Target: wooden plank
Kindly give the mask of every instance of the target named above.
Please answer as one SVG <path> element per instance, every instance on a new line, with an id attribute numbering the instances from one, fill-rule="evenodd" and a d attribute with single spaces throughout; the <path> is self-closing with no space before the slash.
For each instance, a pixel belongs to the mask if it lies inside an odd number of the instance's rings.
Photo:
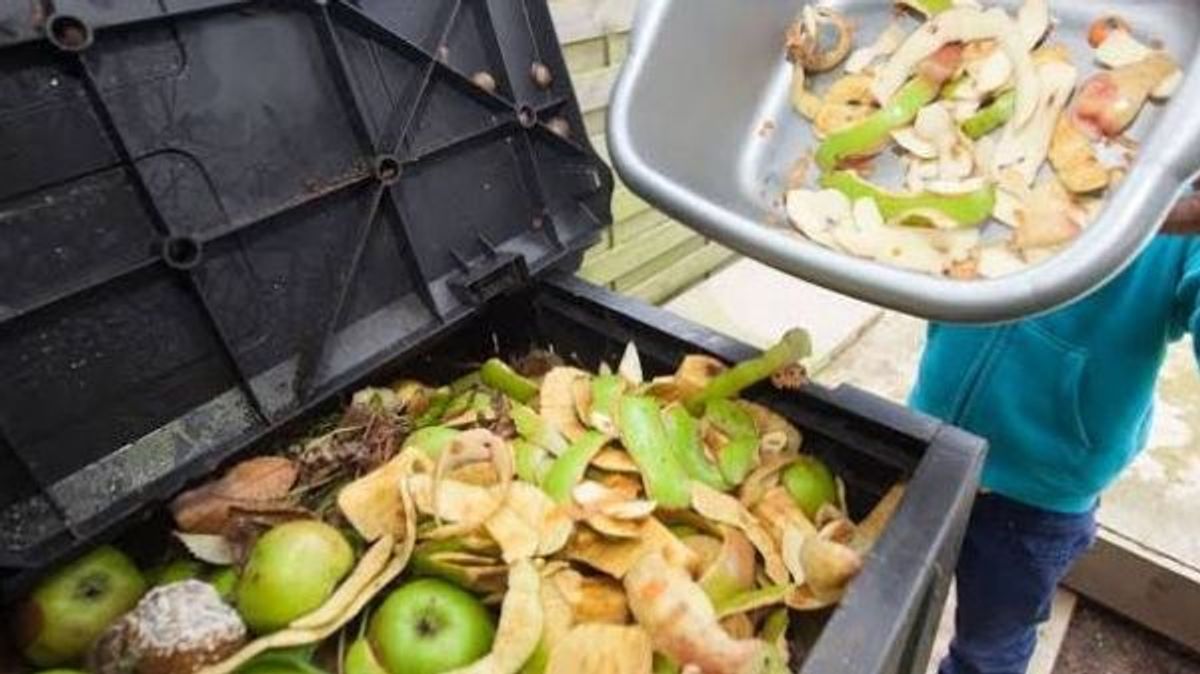
<path id="1" fill-rule="evenodd" d="M 574 78 L 585 72 L 604 68 L 609 65 L 609 56 L 611 44 L 607 37 L 601 37 L 563 46 L 564 57 L 568 68 Z"/>
<path id="2" fill-rule="evenodd" d="M 710 242 L 699 250 L 688 255 L 663 271 L 637 285 L 627 289 L 625 294 L 656 304 L 660 304 L 693 285 L 704 277 L 736 259 L 737 253 L 716 243 Z"/>
<path id="3" fill-rule="evenodd" d="M 611 228 L 613 245 L 624 243 L 635 238 L 643 232 L 648 230 L 667 219 L 666 214 L 648 208 L 642 212 L 621 220 L 614 219 L 614 223 Z"/>
<path id="4" fill-rule="evenodd" d="M 572 75 L 574 86 L 581 110 L 586 113 L 607 107 L 620 69 L 618 65 Z"/>
<path id="5" fill-rule="evenodd" d="M 590 144 L 594 147 L 601 158 L 605 163 L 611 166 L 611 159 L 609 153 L 605 134 L 594 134 L 589 137 Z"/>
<path id="6" fill-rule="evenodd" d="M 629 43 L 629 33 L 624 32 L 622 33 L 612 33 L 607 36 L 608 48 L 608 58 L 610 64 L 624 63 L 628 55 Z"/>
<path id="7" fill-rule="evenodd" d="M 1168 557 L 1114 531 L 1102 527 L 1095 545 L 1076 565 L 1065 581 L 1066 585 L 1077 592 L 1195 651 L 1200 653 L 1200 622 L 1197 618 L 1197 609 L 1200 605 L 1200 570 Z"/>
<path id="8" fill-rule="evenodd" d="M 614 289 L 621 292 L 638 285 L 650 278 L 657 275 L 706 245 L 707 240 L 698 234 L 695 235 L 676 246 L 621 277 L 614 280 L 613 285 Z"/>
<path id="9" fill-rule="evenodd" d="M 636 5 L 636 0 L 556 0 L 548 3 L 559 41 L 568 44 L 613 33 L 625 32 L 630 29 Z"/>
<path id="10" fill-rule="evenodd" d="M 581 276 L 595 283 L 609 283 L 629 273 L 695 236 L 693 231 L 677 223 L 667 221 L 634 240 L 615 246 L 605 253 L 597 256 L 589 265 L 581 268 Z"/>
<path id="11" fill-rule="evenodd" d="M 629 190 L 626 186 L 619 184 L 614 191 L 612 202 L 613 222 L 621 222 L 650 209 L 650 205 Z"/>
<path id="12" fill-rule="evenodd" d="M 607 107 L 601 109 L 593 110 L 584 114 L 584 119 L 586 131 L 589 135 L 601 135 L 606 132 L 607 114 Z"/>

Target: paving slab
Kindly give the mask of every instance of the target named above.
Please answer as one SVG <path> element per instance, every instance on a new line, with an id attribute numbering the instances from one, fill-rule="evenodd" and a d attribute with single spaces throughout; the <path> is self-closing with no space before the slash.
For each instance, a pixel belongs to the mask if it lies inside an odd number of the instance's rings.
<path id="1" fill-rule="evenodd" d="M 1104 496 L 1098 516 L 1103 525 L 1190 567 L 1200 570 L 1200 537 L 1197 533 L 1197 515 L 1200 511 L 1200 379 L 1191 339 L 1186 339 L 1170 348 L 1157 391 L 1155 414 L 1148 446 L 1121 478 Z"/>
<path id="2" fill-rule="evenodd" d="M 814 343 L 814 355 L 806 364 L 811 371 L 817 370 L 832 359 L 884 313 L 880 308 L 832 292 L 797 279 L 753 260 L 742 258 L 664 305 L 668 310 L 760 348 L 769 347 L 789 328 L 804 327 L 809 331 Z"/>

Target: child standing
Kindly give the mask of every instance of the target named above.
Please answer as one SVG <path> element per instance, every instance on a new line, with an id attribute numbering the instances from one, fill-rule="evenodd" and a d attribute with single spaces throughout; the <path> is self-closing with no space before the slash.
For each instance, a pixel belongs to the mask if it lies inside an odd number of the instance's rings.
<path id="1" fill-rule="evenodd" d="M 938 674 L 1024 674 L 1036 643 L 1036 625 L 1047 618 L 1055 587 L 1096 536 L 1094 513 L 1101 493 L 1145 446 L 1157 377 L 1168 343 L 1200 328 L 1200 237 L 1161 235 L 1122 274 L 1086 298 L 1049 314 L 1007 325 L 984 327 L 931 324 L 916 385 L 909 400 L 914 407 L 986 438 L 991 443 L 982 478 L 983 489 L 972 511 L 956 572 L 958 601 L 953 642 Z M 1166 235 L 1200 232 L 1200 197 L 1192 196 L 1177 205 L 1163 230 Z"/>

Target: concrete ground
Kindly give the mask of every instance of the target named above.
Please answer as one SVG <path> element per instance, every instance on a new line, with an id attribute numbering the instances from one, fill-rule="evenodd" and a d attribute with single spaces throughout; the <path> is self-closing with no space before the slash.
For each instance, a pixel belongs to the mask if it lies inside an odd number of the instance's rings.
<path id="1" fill-rule="evenodd" d="M 802 326 L 812 332 L 816 352 L 807 364 L 815 379 L 827 386 L 849 383 L 902 403 L 913 381 L 926 327 L 923 321 L 850 299 L 795 279 L 751 260 L 741 260 L 666 304 L 669 310 L 763 348 L 789 327 Z M 1200 435 L 1192 429 L 1200 429 L 1200 382 L 1190 340 L 1171 348 L 1158 391 L 1156 415 L 1149 446 L 1117 484 L 1106 493 L 1099 517 L 1102 526 L 1138 542 L 1152 554 L 1174 559 L 1200 576 L 1200 536 L 1196 535 L 1196 514 L 1200 496 Z M 1031 674 L 1059 674 L 1135 672 L 1142 674 L 1200 674 L 1200 658 L 1167 642 L 1061 589 L 1030 670 Z M 950 622 L 945 619 L 935 654 L 943 653 L 951 631 Z"/>

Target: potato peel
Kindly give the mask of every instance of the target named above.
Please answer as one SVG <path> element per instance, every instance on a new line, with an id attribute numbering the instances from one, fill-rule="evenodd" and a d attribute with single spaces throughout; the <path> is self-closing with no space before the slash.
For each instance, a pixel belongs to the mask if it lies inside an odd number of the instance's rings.
<path id="1" fill-rule="evenodd" d="M 651 674 L 653 656 L 652 643 L 649 635 L 641 627 L 598 624 L 583 624 L 572 628 L 552 651 L 546 669 L 546 674 Z"/>

